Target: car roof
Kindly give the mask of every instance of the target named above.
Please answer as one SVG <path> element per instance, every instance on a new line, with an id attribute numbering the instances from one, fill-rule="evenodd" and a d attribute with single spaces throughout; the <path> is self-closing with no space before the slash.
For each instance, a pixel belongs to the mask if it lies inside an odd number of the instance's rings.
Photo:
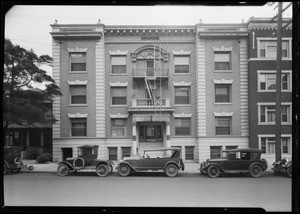
<path id="1" fill-rule="evenodd" d="M 178 151 L 182 149 L 178 148 L 166 147 L 168 148 L 158 148 L 148 149 L 144 149 L 144 151 L 163 151 L 170 150 L 174 150 Z"/>
<path id="2" fill-rule="evenodd" d="M 242 149 L 238 149 L 224 150 L 224 152 L 256 152 L 260 153 L 263 151 L 261 149 L 249 148 L 244 148 Z"/>

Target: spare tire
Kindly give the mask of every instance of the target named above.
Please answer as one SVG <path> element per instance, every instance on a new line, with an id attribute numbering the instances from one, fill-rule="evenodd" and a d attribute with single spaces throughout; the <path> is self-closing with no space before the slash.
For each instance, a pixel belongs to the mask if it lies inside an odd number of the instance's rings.
<path id="1" fill-rule="evenodd" d="M 84 167 L 85 165 L 85 160 L 83 158 L 79 157 L 78 157 L 74 159 L 73 163 L 73 167 L 77 170 L 78 170 Z"/>

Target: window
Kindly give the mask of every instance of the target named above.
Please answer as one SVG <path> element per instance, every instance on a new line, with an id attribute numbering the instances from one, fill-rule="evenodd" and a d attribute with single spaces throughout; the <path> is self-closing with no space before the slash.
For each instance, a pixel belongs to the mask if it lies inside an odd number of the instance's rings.
<path id="1" fill-rule="evenodd" d="M 111 87 L 111 91 L 112 105 L 126 105 L 127 103 L 127 87 Z"/>
<path id="2" fill-rule="evenodd" d="M 276 91 L 276 72 L 271 72 L 273 73 L 259 73 L 258 76 L 259 80 L 258 89 L 260 91 Z M 290 73 L 284 73 L 282 74 L 281 83 L 281 90 L 283 91 L 287 91 L 291 90 L 291 84 Z"/>
<path id="3" fill-rule="evenodd" d="M 188 160 L 194 160 L 194 146 L 186 146 L 185 149 L 185 159 Z"/>
<path id="4" fill-rule="evenodd" d="M 276 118 L 276 106 L 272 104 L 273 105 L 259 105 L 259 123 L 262 123 L 275 124 Z M 281 108 L 281 122 L 290 124 L 291 122 L 291 105 L 282 105 Z"/>
<path id="5" fill-rule="evenodd" d="M 74 85 L 70 86 L 71 103 L 72 104 L 86 104 L 86 85 Z"/>
<path id="6" fill-rule="evenodd" d="M 191 129 L 191 119 L 189 118 L 177 118 L 179 119 L 175 119 L 175 135 L 190 135 Z"/>
<path id="7" fill-rule="evenodd" d="M 268 154 L 272 154 L 276 152 L 275 149 L 275 137 L 261 137 L 260 142 L 260 148 L 261 146 L 262 153 Z M 289 137 L 282 137 L 281 140 L 281 152 L 284 154 L 289 154 L 290 152 L 290 144 L 291 138 Z"/>
<path id="8" fill-rule="evenodd" d="M 127 119 L 111 119 L 111 135 L 114 136 L 126 136 L 127 123 Z"/>
<path id="9" fill-rule="evenodd" d="M 71 71 L 86 71 L 86 53 L 84 52 L 77 52 L 75 53 L 70 53 L 71 69 Z"/>
<path id="10" fill-rule="evenodd" d="M 275 40 L 268 40 L 270 41 L 264 40 L 266 41 L 260 41 L 259 44 L 259 57 L 262 58 L 276 58 L 277 56 L 277 41 Z M 289 58 L 290 58 L 289 41 L 285 40 L 287 41 L 282 41 L 282 57 Z"/>
<path id="11" fill-rule="evenodd" d="M 216 135 L 231 135 L 231 117 L 216 117 Z"/>
<path id="12" fill-rule="evenodd" d="M 147 125 L 140 125 L 139 128 L 139 138 L 141 142 L 161 142 L 163 141 L 162 132 L 162 126 L 160 125 L 155 125 L 149 124 Z"/>
<path id="13" fill-rule="evenodd" d="M 190 87 L 175 87 L 175 104 L 190 104 Z"/>
<path id="14" fill-rule="evenodd" d="M 130 157 L 131 155 L 131 147 L 122 147 L 122 158 L 126 157 Z"/>
<path id="15" fill-rule="evenodd" d="M 221 146 L 210 146 L 210 158 L 212 159 L 221 158 L 222 148 Z"/>
<path id="16" fill-rule="evenodd" d="M 174 58 L 174 65 L 175 67 L 174 72 L 177 74 L 184 74 L 189 73 L 189 56 L 177 56 L 175 57 Z"/>
<path id="17" fill-rule="evenodd" d="M 231 102 L 231 85 L 229 84 L 215 84 L 215 102 L 218 103 L 227 103 Z"/>
<path id="18" fill-rule="evenodd" d="M 126 56 L 114 56 L 112 57 L 111 58 L 111 73 L 114 74 L 125 74 L 126 72 Z"/>
<path id="19" fill-rule="evenodd" d="M 215 52 L 214 54 L 215 70 L 231 70 L 231 53 L 229 52 Z"/>
<path id="20" fill-rule="evenodd" d="M 117 147 L 110 147 L 108 148 L 109 152 L 109 160 L 113 161 L 117 161 Z"/>
<path id="21" fill-rule="evenodd" d="M 75 119 L 71 119 L 71 134 L 72 138 L 74 136 L 87 136 L 87 122 L 86 118 L 77 118 Z"/>

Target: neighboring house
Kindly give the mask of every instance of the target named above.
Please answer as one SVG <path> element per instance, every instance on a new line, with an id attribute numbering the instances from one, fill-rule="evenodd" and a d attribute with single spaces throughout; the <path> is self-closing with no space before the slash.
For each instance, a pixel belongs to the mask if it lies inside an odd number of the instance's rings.
<path id="1" fill-rule="evenodd" d="M 22 151 L 26 151 L 27 148 L 36 148 L 39 152 L 43 152 L 47 153 L 52 154 L 52 124 L 51 124 L 32 123 L 34 124 L 26 125 L 11 124 L 8 126 L 8 130 L 6 134 L 5 132 L 5 140 L 4 145 L 11 146 L 19 146 Z M 46 114 L 52 114 L 52 103 L 50 102 L 46 102 L 44 104 L 46 108 L 47 106 L 48 112 L 47 110 Z"/>
<path id="2" fill-rule="evenodd" d="M 263 149 L 262 157 L 267 159 L 269 164 L 275 162 L 275 132 L 276 86 L 276 66 L 277 44 L 276 36 L 272 37 L 277 31 L 277 21 L 273 21 L 269 18 L 252 18 L 248 20 L 249 42 L 249 61 L 248 65 L 249 75 L 249 121 L 250 133 L 249 137 L 250 141 L 249 147 L 258 148 Z M 281 145 L 282 157 L 291 158 L 292 154 L 292 23 L 282 31 L 282 61 L 281 98 Z M 288 19 L 283 19 L 283 26 L 290 20 Z"/>
<path id="3" fill-rule="evenodd" d="M 249 148 L 249 119 L 248 90 L 250 81 L 248 77 L 248 56 L 251 52 L 248 47 L 250 22 L 238 24 L 207 24 L 199 23 L 195 25 L 173 26 L 113 26 L 101 24 L 85 24 L 61 25 L 57 23 L 52 25 L 53 69 L 53 78 L 59 86 L 64 96 L 55 98 L 53 104 L 53 113 L 58 122 L 53 125 L 53 160 L 58 161 L 77 154 L 77 146 L 88 144 L 99 145 L 98 156 L 104 159 L 119 160 L 125 156 L 140 154 L 146 148 L 169 147 L 181 147 L 184 161 L 200 162 L 209 158 L 220 157 L 223 149 Z M 250 142 L 250 147 L 256 148 L 259 146 Z"/>

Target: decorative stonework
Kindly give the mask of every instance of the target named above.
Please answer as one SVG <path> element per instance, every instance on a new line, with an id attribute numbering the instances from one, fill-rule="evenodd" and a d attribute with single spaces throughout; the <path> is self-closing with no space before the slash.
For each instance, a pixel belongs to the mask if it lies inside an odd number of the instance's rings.
<path id="1" fill-rule="evenodd" d="M 83 113 L 85 114 L 80 113 L 70 114 L 72 113 L 67 113 L 67 114 L 70 119 L 75 118 L 87 118 L 88 117 L 88 113 Z"/>
<path id="2" fill-rule="evenodd" d="M 218 80 L 214 80 L 216 79 L 213 80 L 214 84 L 232 84 L 233 83 L 233 79 L 229 80 L 224 79 Z"/>
<path id="3" fill-rule="evenodd" d="M 185 50 L 175 51 L 174 50 L 172 51 L 173 55 L 182 55 L 186 56 L 187 55 L 191 55 L 191 51 L 183 51 Z"/>
<path id="4" fill-rule="evenodd" d="M 159 46 L 146 45 L 148 46 L 144 46 L 136 50 L 135 52 L 131 53 L 131 56 L 132 62 L 136 62 L 137 59 L 154 59 L 154 57 L 157 59 L 161 59 L 165 61 L 163 62 L 167 62 L 169 58 L 169 53 L 168 53 L 162 48 L 157 47 Z"/>
<path id="5" fill-rule="evenodd" d="M 116 51 L 109 51 L 109 54 L 112 56 L 118 56 L 127 55 L 128 53 L 128 51 L 122 51 L 118 50 Z"/>
<path id="6" fill-rule="evenodd" d="M 183 113 L 178 113 L 180 114 L 173 113 L 174 118 L 191 118 L 192 117 L 192 113 L 187 113 L 189 114 Z"/>
<path id="7" fill-rule="evenodd" d="M 122 118 L 128 118 L 128 114 L 123 114 L 117 113 L 119 114 L 109 114 L 110 118 L 115 118 L 113 119 L 117 118 L 115 119 Z"/>
<path id="8" fill-rule="evenodd" d="M 186 82 L 183 81 L 179 82 L 173 82 L 173 85 L 176 86 L 191 86 L 192 84 L 192 82 Z"/>
<path id="9" fill-rule="evenodd" d="M 67 49 L 69 53 L 80 52 L 87 52 L 88 48 L 85 48 L 76 47 L 72 48 L 67 48 Z"/>
<path id="10" fill-rule="evenodd" d="M 112 87 L 127 87 L 128 86 L 128 82 L 124 82 L 124 83 L 119 82 L 113 83 L 109 82 L 109 85 Z"/>
<path id="11" fill-rule="evenodd" d="M 233 116 L 234 112 L 213 112 L 214 116 L 219 117 L 228 117 Z"/>
<path id="12" fill-rule="evenodd" d="M 70 85 L 87 85 L 88 81 L 86 80 L 84 81 L 77 80 L 73 81 L 68 81 L 66 82 Z"/>
<path id="13" fill-rule="evenodd" d="M 223 46 L 219 47 L 212 47 L 213 51 L 216 52 L 231 52 L 233 48 L 231 47 L 226 47 Z"/>

